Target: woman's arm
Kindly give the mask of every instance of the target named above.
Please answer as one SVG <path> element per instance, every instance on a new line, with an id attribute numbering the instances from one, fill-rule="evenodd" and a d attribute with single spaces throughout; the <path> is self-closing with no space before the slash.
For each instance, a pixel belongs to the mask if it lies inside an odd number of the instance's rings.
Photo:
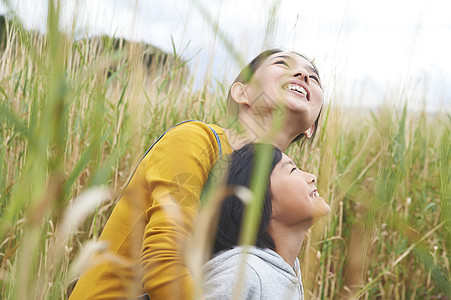
<path id="1" fill-rule="evenodd" d="M 146 177 L 151 193 L 150 205 L 146 212 L 146 218 L 147 224 L 145 228 L 140 262 L 142 270 L 142 284 L 152 300 L 165 299 L 193 299 L 193 281 L 184 261 L 182 253 L 184 243 L 192 230 L 192 221 L 197 211 L 200 194 L 209 172 L 218 157 L 218 146 L 214 135 L 209 127 L 199 122 L 190 122 L 172 129 L 156 144 L 146 158 Z"/>

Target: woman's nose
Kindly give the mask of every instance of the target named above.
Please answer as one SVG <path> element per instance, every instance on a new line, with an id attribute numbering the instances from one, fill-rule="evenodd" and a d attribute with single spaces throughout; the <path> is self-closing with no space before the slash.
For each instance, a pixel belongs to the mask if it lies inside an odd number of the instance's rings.
<path id="1" fill-rule="evenodd" d="M 298 78 L 303 81 L 307 83 L 308 85 L 309 81 L 309 75 L 307 70 L 302 68 L 302 69 L 297 70 L 297 71 L 294 76 L 294 77 Z"/>

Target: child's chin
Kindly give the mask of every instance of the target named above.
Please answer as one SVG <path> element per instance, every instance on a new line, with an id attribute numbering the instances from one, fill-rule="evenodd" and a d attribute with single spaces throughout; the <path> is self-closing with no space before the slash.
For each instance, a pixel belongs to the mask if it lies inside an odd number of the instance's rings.
<path id="1" fill-rule="evenodd" d="M 325 204 L 320 208 L 319 208 L 315 215 L 315 217 L 313 219 L 312 225 L 319 221 L 321 219 L 326 216 L 330 213 L 330 209 L 329 205 Z"/>
<path id="2" fill-rule="evenodd" d="M 324 212 L 324 216 L 328 215 L 330 212 L 330 207 L 327 203 L 323 204 L 325 205 Z"/>
<path id="3" fill-rule="evenodd" d="M 330 206 L 321 198 L 322 201 L 321 205 L 318 206 L 318 213 L 317 211 L 318 217 L 323 217 L 329 214 L 330 212 Z"/>

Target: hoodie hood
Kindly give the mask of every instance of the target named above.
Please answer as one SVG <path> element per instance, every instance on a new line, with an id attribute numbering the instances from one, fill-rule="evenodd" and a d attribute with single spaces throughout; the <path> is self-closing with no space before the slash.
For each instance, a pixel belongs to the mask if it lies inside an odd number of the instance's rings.
<path id="1" fill-rule="evenodd" d="M 230 250 L 224 251 L 219 253 L 204 265 L 204 269 L 205 295 L 206 299 L 230 299 L 234 298 L 237 286 L 242 286 L 243 290 L 241 296 L 247 299 L 303 299 L 303 291 L 299 263 L 297 257 L 294 265 L 294 269 L 278 254 L 272 250 L 253 247 L 236 247 Z"/>

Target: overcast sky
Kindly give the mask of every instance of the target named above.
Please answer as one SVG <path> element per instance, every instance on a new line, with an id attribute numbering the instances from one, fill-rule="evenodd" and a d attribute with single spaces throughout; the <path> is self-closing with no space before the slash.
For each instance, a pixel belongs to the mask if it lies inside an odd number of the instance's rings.
<path id="1" fill-rule="evenodd" d="M 451 17 L 451 0 L 308 0 L 280 0 L 274 32 L 268 46 L 295 50 L 315 59 L 326 87 L 327 101 L 339 101 L 349 104 L 369 106 L 377 105 L 386 95 L 395 95 L 402 88 L 406 93 L 398 98 L 400 104 L 407 98 L 411 107 L 425 102 L 429 110 L 451 109 Z M 172 53 L 171 35 L 178 50 L 187 59 L 193 57 L 190 63 L 191 69 L 196 71 L 198 80 L 202 78 L 209 61 L 213 59 L 213 75 L 219 80 L 227 79 L 230 83 L 239 72 L 239 63 L 233 59 L 221 40 L 215 36 L 213 29 L 193 2 L 199 2 L 209 13 L 242 56 L 244 61 L 248 61 L 263 49 L 265 32 L 270 10 L 275 1 L 217 0 L 134 0 L 86 0 L 82 1 L 62 0 L 63 16 L 68 28 L 72 27 L 74 13 L 76 17 L 76 36 L 81 37 L 88 35 L 107 34 L 150 43 Z M 24 22 L 25 27 L 45 31 L 46 0 L 9 0 L 10 5 Z M 0 5 L 0 12 L 5 12 L 5 8 Z"/>

